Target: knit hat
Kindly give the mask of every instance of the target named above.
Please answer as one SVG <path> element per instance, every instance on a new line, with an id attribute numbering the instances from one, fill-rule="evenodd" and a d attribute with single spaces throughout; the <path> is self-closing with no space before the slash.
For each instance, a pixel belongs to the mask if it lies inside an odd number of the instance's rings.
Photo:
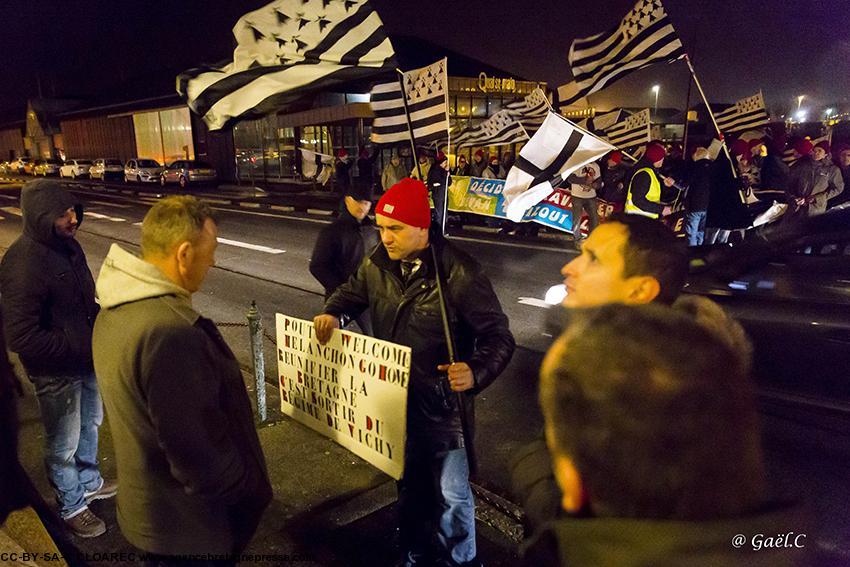
<path id="1" fill-rule="evenodd" d="M 750 150 L 764 144 L 764 140 L 761 138 L 754 138 L 750 140 L 749 139 L 748 145 Z"/>
<path id="2" fill-rule="evenodd" d="M 431 223 L 431 215 L 427 188 L 423 182 L 409 178 L 404 178 L 389 189 L 378 202 L 375 213 L 398 221 L 414 227 L 428 229 Z"/>
<path id="3" fill-rule="evenodd" d="M 646 147 L 645 156 L 651 163 L 655 163 L 662 160 L 666 155 L 666 151 L 664 147 L 660 144 L 654 142 L 650 142 Z"/>
<path id="4" fill-rule="evenodd" d="M 621 152 L 617 151 L 613 151 L 609 156 L 608 159 L 614 163 L 615 164 L 619 164 L 622 160 L 622 156 Z"/>
<path id="5" fill-rule="evenodd" d="M 441 151 L 437 153 L 435 160 L 435 164 L 440 164 L 447 160 L 449 158 Z"/>
<path id="6" fill-rule="evenodd" d="M 830 153 L 830 145 L 828 141 L 824 140 L 815 145 L 816 148 L 820 148 L 824 150 L 827 154 Z"/>
<path id="7" fill-rule="evenodd" d="M 799 154 L 803 156 L 809 155 L 812 151 L 814 146 L 810 140 L 806 139 L 798 139 L 794 145 L 794 150 Z"/>
<path id="8" fill-rule="evenodd" d="M 342 148 L 340 149 L 339 149 L 337 153 L 337 157 L 341 159 L 347 157 L 348 155 L 348 153 L 346 149 Z"/>
<path id="9" fill-rule="evenodd" d="M 474 154 L 474 156 L 483 158 L 484 156 L 483 150 L 479 149 Z"/>

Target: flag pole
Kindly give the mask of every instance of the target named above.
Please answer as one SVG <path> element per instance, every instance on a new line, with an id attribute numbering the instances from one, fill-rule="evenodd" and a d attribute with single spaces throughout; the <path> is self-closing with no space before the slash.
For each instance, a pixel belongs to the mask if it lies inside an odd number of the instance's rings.
<path id="1" fill-rule="evenodd" d="M 436 242 L 430 242 L 430 246 L 434 268 L 434 273 L 437 289 L 444 335 L 446 342 L 450 365 L 456 363 L 456 351 L 454 339 L 449 321 L 448 305 L 445 297 L 442 271 L 436 251 Z M 462 433 L 467 457 L 470 476 L 474 476 L 477 472 L 477 461 L 466 408 L 464 392 L 455 392 L 455 400 L 458 406 L 458 410 L 461 420 Z M 395 69 L 399 74 L 399 82 L 409 135 L 418 173 L 421 181 L 422 174 L 416 153 L 415 138 L 410 115 L 404 83 L 404 75 L 401 70 Z"/>
<path id="2" fill-rule="evenodd" d="M 684 58 L 688 66 L 692 78 L 702 98 L 707 109 L 708 113 L 716 132 L 720 137 L 723 149 L 729 161 L 731 168 L 732 168 L 733 178 L 737 179 L 738 175 L 731 155 L 720 130 L 712 110 L 696 74 L 693 66 L 688 55 L 685 54 Z"/>

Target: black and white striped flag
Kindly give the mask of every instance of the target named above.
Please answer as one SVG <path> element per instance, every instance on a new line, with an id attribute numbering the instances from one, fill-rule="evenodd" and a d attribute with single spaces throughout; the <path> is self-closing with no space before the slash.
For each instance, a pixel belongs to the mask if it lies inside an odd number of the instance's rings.
<path id="1" fill-rule="evenodd" d="M 329 155 L 319 153 L 303 148 L 299 148 L 302 159 L 302 174 L 305 178 L 314 179 L 323 186 L 329 180 L 333 171 L 333 157 Z"/>
<path id="2" fill-rule="evenodd" d="M 731 133 L 748 130 L 760 127 L 769 123 L 769 117 L 766 111 L 763 95 L 760 92 L 755 95 L 739 100 L 731 107 L 723 111 L 715 113 L 715 119 L 721 132 Z"/>
<path id="3" fill-rule="evenodd" d="M 425 143 L 447 138 L 449 128 L 448 105 L 447 60 L 445 58 L 431 65 L 404 73 L 403 80 L 414 137 L 417 143 Z M 371 91 L 370 104 L 375 116 L 372 126 L 371 141 L 379 144 L 409 141 L 408 125 L 399 81 L 392 81 L 375 85 Z"/>
<path id="4" fill-rule="evenodd" d="M 396 68 L 394 50 L 384 30 L 381 19 L 366 0 L 278 0 L 241 17 L 232 30 L 237 43 L 232 62 L 222 67 L 201 67 L 188 70 L 177 77 L 177 91 L 193 111 L 202 116 L 211 130 L 221 129 L 241 119 L 260 117 L 309 92 L 314 92 L 345 82 L 367 78 Z"/>
<path id="5" fill-rule="evenodd" d="M 542 126 L 522 149 L 514 165 L 508 173 L 504 186 L 503 195 L 507 203 L 507 215 L 510 220 L 519 222 L 527 210 L 549 196 L 563 181 L 570 173 L 615 149 L 608 143 L 582 130 L 565 118 L 554 113 L 549 112 Z"/>
<path id="6" fill-rule="evenodd" d="M 635 71 L 656 63 L 670 63 L 685 56 L 685 51 L 662 5 L 660 0 L 638 0 L 634 7 L 617 26 L 610 30 L 587 38 L 573 40 L 568 57 L 574 81 L 558 88 L 560 104 L 568 106 L 593 93 L 598 91 Z"/>
<path id="7" fill-rule="evenodd" d="M 538 87 L 533 90 L 530 94 L 521 100 L 508 103 L 504 106 L 504 110 L 508 111 L 514 118 L 522 124 L 529 136 L 533 136 L 536 131 L 540 128 L 548 113 L 550 108 L 549 100 L 543 90 Z"/>
<path id="8" fill-rule="evenodd" d="M 625 149 L 641 144 L 647 143 L 651 140 L 650 119 L 650 113 L 649 109 L 645 109 L 628 117 L 624 120 L 613 125 L 605 131 L 605 136 L 612 145 Z"/>
<path id="9" fill-rule="evenodd" d="M 512 144 L 527 141 L 529 137 L 521 125 L 508 110 L 502 110 L 491 117 L 486 121 L 461 133 L 455 140 L 455 147 L 476 146 L 491 146 Z"/>
<path id="10" fill-rule="evenodd" d="M 608 129 L 618 122 L 622 120 L 624 116 L 628 116 L 628 113 L 622 109 L 614 109 L 614 110 L 581 120 L 577 123 L 579 127 L 583 128 L 589 132 L 596 134 L 602 134 Z"/>

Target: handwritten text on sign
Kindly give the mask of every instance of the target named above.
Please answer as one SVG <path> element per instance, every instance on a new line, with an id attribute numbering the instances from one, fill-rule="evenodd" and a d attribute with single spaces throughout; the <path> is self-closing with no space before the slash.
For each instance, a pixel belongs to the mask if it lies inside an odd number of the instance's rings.
<path id="1" fill-rule="evenodd" d="M 281 314 L 276 314 L 277 352 L 282 412 L 335 441 L 394 478 L 399 479 L 403 472 L 407 398 L 410 370 L 411 348 L 346 331 L 336 330 L 326 345 L 319 344 L 314 335 L 313 323 Z"/>

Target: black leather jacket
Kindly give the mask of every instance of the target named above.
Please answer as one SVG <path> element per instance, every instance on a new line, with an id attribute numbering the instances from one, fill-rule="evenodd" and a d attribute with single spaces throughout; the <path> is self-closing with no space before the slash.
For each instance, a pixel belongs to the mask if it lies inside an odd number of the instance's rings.
<path id="1" fill-rule="evenodd" d="M 337 287 L 343 283 L 354 273 L 364 257 L 373 250 L 379 239 L 374 223 L 367 216 L 361 224 L 344 208 L 338 219 L 332 223 L 323 227 L 319 234 L 314 248 L 309 267 L 311 273 L 325 289 L 327 299 Z"/>
<path id="2" fill-rule="evenodd" d="M 348 282 L 340 286 L 326 302 L 324 313 L 355 317 L 368 307 L 371 312 L 375 337 L 412 347 L 412 363 L 408 402 L 408 440 L 435 452 L 463 447 L 460 415 L 444 375 L 437 371 L 437 366 L 448 362 L 448 352 L 444 335 L 431 251 L 427 248 L 420 256 L 424 264 L 411 278 L 407 285 L 403 285 L 399 261 L 390 260 L 383 246 L 378 246 Z M 509 363 L 516 344 L 492 286 L 476 261 L 444 239 L 433 239 L 447 285 L 444 289 L 449 300 L 450 320 L 457 348 L 457 362 L 466 362 L 473 371 L 476 385 L 464 397 L 472 425 L 474 395 L 490 385 Z"/>

